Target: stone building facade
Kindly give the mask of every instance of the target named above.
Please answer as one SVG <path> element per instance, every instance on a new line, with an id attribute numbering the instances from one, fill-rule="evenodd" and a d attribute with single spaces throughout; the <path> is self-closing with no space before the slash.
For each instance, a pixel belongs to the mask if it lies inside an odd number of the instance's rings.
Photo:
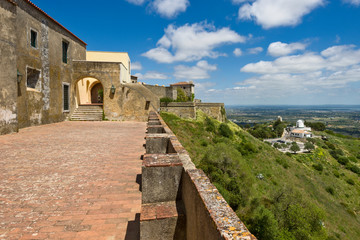
<path id="1" fill-rule="evenodd" d="M 96 79 L 97 83 L 101 83 L 103 90 L 103 107 L 105 116 L 110 120 L 146 120 L 149 110 L 155 110 L 159 108 L 159 98 L 145 87 L 131 81 L 130 59 L 127 53 L 87 53 L 85 43 L 30 1 L 26 0 L 0 0 L 0 83 L 0 135 L 16 131 L 20 128 L 36 125 L 62 121 L 69 117 L 79 105 L 77 82 L 88 77 Z M 112 58 L 108 62 L 105 58 Z"/>

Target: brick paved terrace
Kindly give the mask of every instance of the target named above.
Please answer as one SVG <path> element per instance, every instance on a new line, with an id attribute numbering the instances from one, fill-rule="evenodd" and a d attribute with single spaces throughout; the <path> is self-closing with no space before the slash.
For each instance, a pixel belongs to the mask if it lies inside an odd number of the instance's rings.
<path id="1" fill-rule="evenodd" d="M 64 122 L 22 129 L 20 133 L 0 136 L 0 239 L 130 239 L 139 239 L 139 216 L 141 205 L 140 179 L 141 169 L 141 156 L 144 152 L 146 123 L 132 122 Z"/>

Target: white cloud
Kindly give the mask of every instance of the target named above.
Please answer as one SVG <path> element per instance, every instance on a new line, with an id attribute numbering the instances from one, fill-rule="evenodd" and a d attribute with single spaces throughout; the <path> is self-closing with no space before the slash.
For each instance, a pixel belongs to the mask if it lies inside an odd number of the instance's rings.
<path id="1" fill-rule="evenodd" d="M 147 72 L 144 74 L 139 73 L 135 74 L 139 79 L 139 81 L 144 80 L 164 80 L 169 78 L 165 75 L 165 74 L 153 71 L 149 71 L 151 72 Z"/>
<path id="2" fill-rule="evenodd" d="M 344 2 L 352 4 L 356 6 L 359 6 L 360 4 L 360 0 L 344 0 Z"/>
<path id="3" fill-rule="evenodd" d="M 168 18 L 172 18 L 176 16 L 181 12 L 185 12 L 190 3 L 189 2 L 188 0 L 156 0 L 151 3 L 151 7 L 158 13 L 162 16 Z"/>
<path id="4" fill-rule="evenodd" d="M 214 51 L 214 49 L 224 44 L 239 43 L 245 42 L 246 38 L 226 27 L 217 30 L 214 25 L 203 22 L 201 23 L 196 23 L 191 25 L 187 24 L 177 28 L 175 25 L 169 25 L 165 30 L 165 34 L 157 43 L 157 47 L 150 50 L 141 55 L 161 63 L 172 63 L 178 61 L 185 61 L 187 62 L 200 60 L 205 57 L 216 58 L 220 56 L 224 56 L 226 54 Z"/>
<path id="5" fill-rule="evenodd" d="M 126 1 L 135 5 L 142 5 L 146 2 L 148 2 L 148 7 L 152 10 L 159 14 L 163 17 L 167 18 L 171 18 L 176 17 L 179 13 L 184 12 L 185 12 L 187 8 L 190 4 L 189 0 L 126 0 Z"/>
<path id="6" fill-rule="evenodd" d="M 237 57 L 242 55 L 242 50 L 239 48 L 235 48 L 235 50 L 233 52 L 234 55 L 237 56 Z"/>
<path id="7" fill-rule="evenodd" d="M 254 91 L 258 96 L 275 98 L 273 96 L 288 98 L 292 95 L 295 96 L 300 96 L 308 94 L 317 94 L 335 89 L 341 89 L 354 82 L 360 82 L 360 49 L 352 45 L 343 45 L 330 47 L 319 53 L 305 53 L 300 55 L 284 56 L 278 58 L 273 61 L 260 61 L 256 63 L 251 63 L 244 66 L 241 70 L 243 72 L 259 74 L 244 81 L 239 83 L 240 87 L 255 86 Z"/>
<path id="8" fill-rule="evenodd" d="M 257 54 L 262 52 L 263 50 L 263 48 L 261 47 L 254 47 L 256 48 L 252 48 L 248 49 L 248 53 L 251 54 Z"/>
<path id="9" fill-rule="evenodd" d="M 204 61 L 199 61 L 196 65 L 191 67 L 182 65 L 175 66 L 175 71 L 174 76 L 178 79 L 192 79 L 190 80 L 199 79 L 206 79 L 210 77 L 209 73 L 207 72 L 211 71 L 215 71 L 217 69 L 216 65 L 212 65 L 208 63 L 209 62 L 202 60 Z"/>
<path id="10" fill-rule="evenodd" d="M 134 70 L 141 70 L 142 68 L 142 66 L 140 62 L 135 62 L 131 63 L 131 69 Z"/>
<path id="11" fill-rule="evenodd" d="M 299 50 L 305 50 L 306 46 L 305 44 L 301 43 L 293 43 L 289 44 L 280 42 L 274 42 L 270 44 L 268 48 L 268 52 L 271 56 L 275 56 L 275 57 L 288 55 L 293 53 Z"/>
<path id="12" fill-rule="evenodd" d="M 251 4 L 247 3 L 240 7 L 239 12 L 239 19 L 253 20 L 260 25 L 265 29 L 282 26 L 294 26 L 299 24 L 303 16 L 309 13 L 316 8 L 324 4 L 326 0 L 257 0 Z"/>
<path id="13" fill-rule="evenodd" d="M 127 2 L 137 5 L 141 5 L 147 0 L 126 0 Z"/>
<path id="14" fill-rule="evenodd" d="M 231 88 L 234 90 L 243 90 L 256 89 L 256 86 L 252 85 L 251 86 L 247 86 L 237 87 Z"/>

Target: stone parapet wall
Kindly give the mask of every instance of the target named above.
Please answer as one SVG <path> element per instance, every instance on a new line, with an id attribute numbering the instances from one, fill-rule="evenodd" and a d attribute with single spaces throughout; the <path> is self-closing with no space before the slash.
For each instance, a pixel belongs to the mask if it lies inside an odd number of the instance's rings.
<path id="1" fill-rule="evenodd" d="M 196 117 L 196 110 L 195 103 L 191 102 L 174 102 L 166 103 L 162 102 L 160 105 L 160 110 L 176 114 L 178 116 L 184 118 L 188 118 L 195 119 Z"/>
<path id="2" fill-rule="evenodd" d="M 251 234 L 240 220 L 202 170 L 196 169 L 187 152 L 180 143 L 176 137 L 157 113 L 151 112 L 149 116 L 148 129 L 148 133 L 146 136 L 146 147 L 147 151 L 143 158 L 142 175 L 142 207 L 140 221 L 140 236 L 141 240 L 176 239 L 199 240 L 227 239 L 256 240 L 256 238 Z"/>
<path id="3" fill-rule="evenodd" d="M 144 84 L 143 86 L 147 88 L 156 95 L 160 98 L 163 98 L 167 97 L 169 98 L 174 99 L 174 90 L 176 93 L 176 88 L 175 90 L 171 87 L 160 86 Z"/>
<path id="4" fill-rule="evenodd" d="M 219 121 L 224 122 L 226 119 L 226 115 L 225 110 L 224 103 L 207 103 L 185 102 L 172 102 L 168 103 L 162 102 L 160 105 L 160 110 L 163 111 L 173 113 L 180 117 L 185 118 L 197 119 L 196 118 L 196 111 L 199 110 L 203 111 L 205 113 L 209 116 Z"/>

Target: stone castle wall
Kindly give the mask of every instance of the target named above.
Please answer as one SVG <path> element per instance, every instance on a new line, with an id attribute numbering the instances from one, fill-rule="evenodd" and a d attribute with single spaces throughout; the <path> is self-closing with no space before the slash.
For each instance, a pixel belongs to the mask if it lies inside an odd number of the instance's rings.
<path id="1" fill-rule="evenodd" d="M 207 103 L 185 102 L 174 102 L 166 103 L 162 102 L 160 105 L 160 110 L 173 113 L 180 117 L 184 118 L 188 118 L 195 119 L 196 117 L 196 111 L 199 110 L 203 111 L 205 113 L 209 116 L 219 121 L 224 122 L 226 119 L 226 115 L 224 105 L 223 103 Z"/>

